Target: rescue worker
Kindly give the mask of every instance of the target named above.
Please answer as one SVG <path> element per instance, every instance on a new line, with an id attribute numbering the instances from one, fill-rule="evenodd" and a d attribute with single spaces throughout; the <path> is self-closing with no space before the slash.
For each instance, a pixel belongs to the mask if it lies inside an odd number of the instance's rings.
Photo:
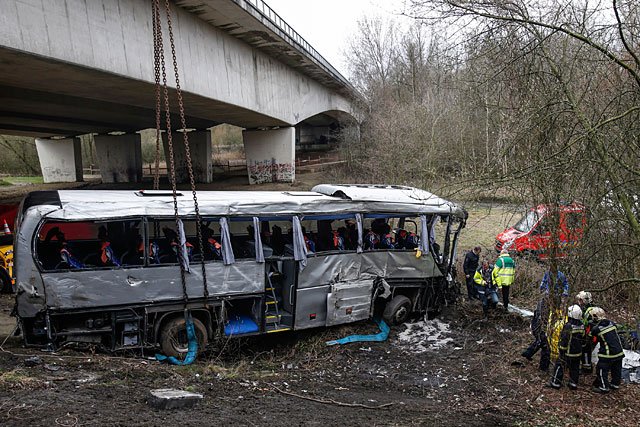
<path id="1" fill-rule="evenodd" d="M 503 249 L 495 263 L 492 275 L 493 277 L 493 282 L 497 285 L 498 289 L 502 289 L 502 295 L 504 310 L 508 312 L 510 286 L 513 284 L 515 275 L 515 261 L 510 257 L 507 249 Z"/>
<path id="2" fill-rule="evenodd" d="M 583 323 L 585 326 L 585 332 L 588 337 L 590 333 L 590 325 L 593 320 L 590 312 L 596 307 L 592 303 L 592 296 L 590 292 L 580 291 L 576 296 L 576 301 L 583 311 Z M 594 342 L 592 337 L 585 340 L 582 353 L 581 364 L 582 371 L 586 373 L 593 373 L 592 358 L 592 354 L 594 346 Z"/>
<path id="3" fill-rule="evenodd" d="M 482 264 L 474 273 L 474 278 L 476 292 L 482 302 L 483 312 L 483 317 L 487 319 L 488 315 L 489 306 L 494 309 L 497 305 L 498 301 L 497 293 L 492 282 L 492 276 L 493 266 L 491 266 L 487 260 L 483 260 Z"/>
<path id="4" fill-rule="evenodd" d="M 546 332 L 549 317 L 548 302 L 547 298 L 541 298 L 536 307 L 530 326 L 534 341 L 523 351 L 521 355 L 530 361 L 532 360 L 534 355 L 540 350 L 541 352 L 540 356 L 539 369 L 541 371 L 547 371 L 550 365 L 550 349 L 548 339 Z"/>
<path id="5" fill-rule="evenodd" d="M 578 386 L 580 367 L 580 362 L 582 354 L 582 350 L 585 339 L 585 329 L 582 320 L 582 309 L 576 304 L 568 308 L 568 320 L 564 325 L 561 334 L 559 347 L 560 353 L 555 365 L 553 374 L 549 386 L 556 389 L 561 389 L 565 366 L 569 371 L 569 378 L 568 387 L 572 390 L 576 390 Z"/>
<path id="6" fill-rule="evenodd" d="M 555 266 L 551 266 L 544 274 L 542 280 L 540 284 L 540 291 L 548 295 L 549 295 L 551 287 L 552 278 L 554 275 L 552 271 L 554 268 L 557 271 L 555 275 L 556 279 L 554 284 L 553 295 L 560 295 L 564 298 L 568 298 L 569 294 L 569 284 L 565 274 L 559 270 Z"/>
<path id="7" fill-rule="evenodd" d="M 478 298 L 478 296 L 474 282 L 476 283 L 475 278 L 476 271 L 479 266 L 479 258 L 481 251 L 481 246 L 475 246 L 472 251 L 467 252 L 463 264 L 463 270 L 465 275 L 468 294 L 468 300 L 470 301 L 475 298 Z"/>
<path id="8" fill-rule="evenodd" d="M 596 338 L 600 346 L 596 368 L 596 378 L 593 384 L 593 390 L 598 393 L 608 393 L 611 389 L 615 390 L 619 389 L 621 384 L 622 364 L 624 357 L 624 353 L 621 341 L 615 323 L 605 318 L 605 313 L 603 309 L 599 307 L 594 307 L 591 311 L 591 315 L 593 319 L 590 330 L 590 335 Z M 609 381 L 609 372 L 611 372 L 611 381 Z"/>

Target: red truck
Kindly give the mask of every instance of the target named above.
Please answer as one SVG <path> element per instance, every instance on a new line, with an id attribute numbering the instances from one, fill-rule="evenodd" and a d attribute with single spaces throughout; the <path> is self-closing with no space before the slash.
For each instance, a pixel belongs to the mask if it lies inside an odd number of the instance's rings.
<path id="1" fill-rule="evenodd" d="M 586 223 L 586 215 L 585 206 L 575 202 L 570 204 L 554 206 L 542 204 L 530 209 L 515 225 L 506 229 L 497 235 L 495 247 L 498 252 L 504 248 L 516 253 L 536 255 L 541 259 L 545 259 L 556 240 L 558 249 L 562 252 L 564 247 L 577 245 L 582 237 Z"/>

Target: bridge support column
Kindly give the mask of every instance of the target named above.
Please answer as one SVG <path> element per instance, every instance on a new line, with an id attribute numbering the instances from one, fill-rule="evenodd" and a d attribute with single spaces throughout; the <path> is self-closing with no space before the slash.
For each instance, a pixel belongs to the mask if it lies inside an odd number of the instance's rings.
<path id="1" fill-rule="evenodd" d="M 188 137 L 195 183 L 211 183 L 213 174 L 211 133 L 209 129 L 201 131 L 194 131 L 188 132 Z M 184 145 L 184 135 L 180 132 L 173 132 L 172 136 L 176 178 L 176 183 L 189 183 L 189 178 L 186 159 L 186 153 Z M 165 156 L 167 167 L 168 174 L 170 166 L 168 144 L 165 133 L 163 139 Z"/>
<path id="2" fill-rule="evenodd" d="M 43 183 L 68 182 L 83 182 L 81 148 L 81 142 L 79 138 L 75 137 L 74 138 L 56 139 L 36 139 L 36 147 L 43 176 Z"/>
<path id="3" fill-rule="evenodd" d="M 243 137 L 248 173 L 250 184 L 258 184 L 270 182 L 293 182 L 295 178 L 295 127 L 288 127 L 271 130 L 253 130 L 243 131 Z"/>
<path id="4" fill-rule="evenodd" d="M 122 135 L 98 135 L 94 137 L 97 159 L 103 183 L 111 183 L 142 182 L 142 169 L 141 136 L 138 134 L 124 134 Z"/>

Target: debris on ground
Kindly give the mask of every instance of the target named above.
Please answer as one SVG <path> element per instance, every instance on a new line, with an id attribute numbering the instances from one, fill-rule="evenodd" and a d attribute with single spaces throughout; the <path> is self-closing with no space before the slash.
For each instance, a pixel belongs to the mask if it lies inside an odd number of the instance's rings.
<path id="1" fill-rule="evenodd" d="M 157 389 L 150 391 L 147 401 L 149 405 L 156 409 L 183 409 L 193 407 L 198 402 L 204 398 L 202 394 L 182 390 L 172 389 Z"/>
<path id="2" fill-rule="evenodd" d="M 406 330 L 398 334 L 397 341 L 397 345 L 406 351 L 416 353 L 423 353 L 430 349 L 438 349 L 449 343 L 453 342 L 453 338 L 449 336 L 451 333 L 449 325 L 438 319 L 432 320 L 424 320 L 409 324 L 406 324 Z"/>

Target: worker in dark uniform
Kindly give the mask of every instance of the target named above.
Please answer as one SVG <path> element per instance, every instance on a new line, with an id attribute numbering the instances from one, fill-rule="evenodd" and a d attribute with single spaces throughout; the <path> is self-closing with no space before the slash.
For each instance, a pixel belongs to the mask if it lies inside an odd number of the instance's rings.
<path id="1" fill-rule="evenodd" d="M 593 384 L 593 390 L 598 393 L 608 393 L 611 389 L 615 390 L 620 389 L 622 368 L 622 362 L 624 358 L 624 353 L 621 341 L 615 323 L 605 318 L 605 313 L 603 309 L 599 307 L 594 307 L 591 311 L 591 315 L 593 319 L 590 330 L 590 335 L 597 338 L 600 347 L 598 355 L 598 362 L 596 366 L 596 378 Z M 611 372 L 611 381 L 609 381 L 609 372 Z"/>
<path id="2" fill-rule="evenodd" d="M 481 246 L 475 246 L 472 251 L 467 252 L 464 261 L 463 266 L 463 270 L 465 275 L 468 294 L 468 300 L 470 301 L 475 298 L 479 298 L 474 285 L 474 277 L 477 270 L 479 266 L 479 258 L 481 251 Z"/>
<path id="3" fill-rule="evenodd" d="M 588 337 L 590 331 L 590 325 L 593 321 L 591 314 L 591 312 L 595 307 L 592 302 L 591 292 L 581 291 L 576 296 L 576 301 L 583 311 L 583 323 L 585 326 L 585 332 Z M 594 346 L 594 341 L 592 337 L 589 337 L 590 338 L 585 340 L 581 362 L 581 370 L 586 373 L 593 373 L 592 360 L 592 354 Z"/>
<path id="4" fill-rule="evenodd" d="M 560 355 L 556 362 L 549 386 L 556 389 L 561 389 L 565 366 L 569 371 L 569 378 L 568 387 L 572 390 L 576 390 L 578 386 L 580 367 L 580 363 L 585 336 L 585 329 L 582 320 L 582 309 L 577 305 L 572 305 L 568 310 L 568 320 L 562 329 L 559 346 Z"/>
<path id="5" fill-rule="evenodd" d="M 522 352 L 522 356 L 531 361 L 536 353 L 540 350 L 541 352 L 539 366 L 539 371 L 548 371 L 550 364 L 550 349 L 546 331 L 549 317 L 548 302 L 547 298 L 541 298 L 538 303 L 531 322 L 531 332 L 535 340 L 529 345 L 527 349 Z"/>

